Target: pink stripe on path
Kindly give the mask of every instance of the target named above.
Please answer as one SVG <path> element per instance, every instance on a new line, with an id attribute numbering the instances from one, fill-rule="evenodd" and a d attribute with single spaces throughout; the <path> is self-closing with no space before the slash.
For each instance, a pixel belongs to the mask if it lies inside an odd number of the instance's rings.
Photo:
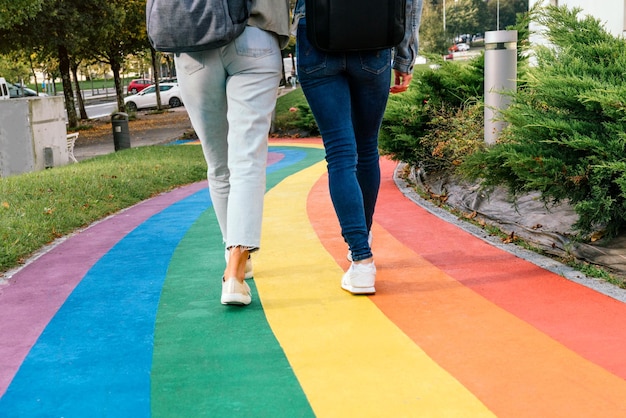
<path id="1" fill-rule="evenodd" d="M 92 266 L 120 240 L 144 221 L 176 202 L 206 188 L 206 182 L 198 182 L 149 199 L 87 228 L 54 247 L 39 258 L 26 266 L 11 277 L 9 284 L 0 289 L 0 334 L 2 338 L 0 342 L 0 397 L 4 394 L 7 388 L 24 359 L 51 319 Z"/>

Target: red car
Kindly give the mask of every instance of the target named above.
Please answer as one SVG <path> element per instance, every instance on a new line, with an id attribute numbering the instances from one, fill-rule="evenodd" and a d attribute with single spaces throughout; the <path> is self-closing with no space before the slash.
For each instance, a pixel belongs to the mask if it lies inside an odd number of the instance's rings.
<path id="1" fill-rule="evenodd" d="M 135 94 L 141 91 L 152 84 L 151 80 L 145 79 L 135 79 L 130 82 L 127 89 L 127 92 L 131 94 Z"/>
<path id="2" fill-rule="evenodd" d="M 458 52 L 467 51 L 471 48 L 470 47 L 468 44 L 464 43 L 460 43 L 453 45 L 447 49 L 450 52 Z"/>

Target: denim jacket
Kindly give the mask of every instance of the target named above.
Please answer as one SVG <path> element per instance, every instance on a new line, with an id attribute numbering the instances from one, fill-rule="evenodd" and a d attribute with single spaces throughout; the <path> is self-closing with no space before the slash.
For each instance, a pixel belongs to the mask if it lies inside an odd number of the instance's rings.
<path id="1" fill-rule="evenodd" d="M 407 10 L 407 15 L 404 38 L 394 49 L 394 55 L 393 68 L 398 71 L 405 73 L 412 73 L 414 63 L 417 57 L 418 51 L 418 35 L 422 12 L 423 0 L 406 0 Z M 293 19 L 292 34 L 294 34 L 299 19 L 305 16 L 305 0 L 297 0 L 293 15 Z"/>

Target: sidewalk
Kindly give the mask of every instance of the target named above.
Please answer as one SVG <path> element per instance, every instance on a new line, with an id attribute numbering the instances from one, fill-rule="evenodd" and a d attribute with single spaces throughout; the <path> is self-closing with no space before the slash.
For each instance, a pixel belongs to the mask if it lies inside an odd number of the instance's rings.
<path id="1" fill-rule="evenodd" d="M 154 129 L 142 132 L 139 132 L 131 128 L 129 131 L 131 138 L 131 147 L 166 144 L 177 139 L 185 132 L 193 128 L 190 122 L 184 126 L 158 126 Z M 83 144 L 79 141 L 74 150 L 74 154 L 78 161 L 80 161 L 100 155 L 104 155 L 115 152 L 112 132 L 110 141 L 87 144 Z M 278 89 L 278 97 L 293 90 L 290 88 L 281 88 Z M 171 112 L 187 112 L 184 107 L 168 109 Z"/>
<path id="2" fill-rule="evenodd" d="M 149 200 L 98 223 L 59 244 L 15 274 L 0 293 L 0 416 L 21 417 L 315 417 L 626 417 L 625 304 L 492 245 L 417 204 L 408 190 L 394 181 L 395 162 L 382 160 L 382 183 L 372 236 L 378 271 L 376 296 L 355 297 L 341 290 L 338 282 L 349 263 L 328 193 L 324 154 L 318 139 L 271 141 L 261 252 L 254 255 L 253 303 L 245 308 L 219 304 L 224 259 L 219 230 L 204 181 Z"/>
<path id="3" fill-rule="evenodd" d="M 192 127 L 189 121 L 185 126 L 157 126 L 153 129 L 141 131 L 133 129 L 131 125 L 129 129 L 131 147 L 135 147 L 165 144 L 173 141 L 180 137 L 186 130 L 190 130 Z M 114 145 L 113 134 L 111 129 L 110 141 L 90 143 L 91 144 L 82 144 L 79 140 L 74 149 L 74 154 L 78 161 L 80 161 L 100 155 L 104 155 L 115 152 Z M 168 110 L 171 112 L 186 112 L 185 107 L 181 107 Z"/>

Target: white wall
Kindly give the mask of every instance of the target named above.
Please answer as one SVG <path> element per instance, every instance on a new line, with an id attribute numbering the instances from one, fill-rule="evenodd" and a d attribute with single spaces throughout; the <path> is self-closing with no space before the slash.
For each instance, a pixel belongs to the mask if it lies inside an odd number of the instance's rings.
<path id="1" fill-rule="evenodd" d="M 66 127 L 64 115 L 63 96 L 46 97 L 0 100 L 0 177 L 5 177 L 37 170 L 44 170 L 45 166 L 44 149 L 49 147 L 52 151 L 53 166 L 68 165 L 69 159 L 66 142 Z"/>
<path id="2" fill-rule="evenodd" d="M 529 0 L 530 7 L 539 2 L 545 5 L 555 3 L 559 6 L 566 6 L 570 9 L 576 7 L 582 9 L 581 15 L 591 15 L 599 20 L 603 24 L 608 31 L 616 36 L 621 36 L 625 34 L 626 28 L 626 0 L 536 0 Z"/>

